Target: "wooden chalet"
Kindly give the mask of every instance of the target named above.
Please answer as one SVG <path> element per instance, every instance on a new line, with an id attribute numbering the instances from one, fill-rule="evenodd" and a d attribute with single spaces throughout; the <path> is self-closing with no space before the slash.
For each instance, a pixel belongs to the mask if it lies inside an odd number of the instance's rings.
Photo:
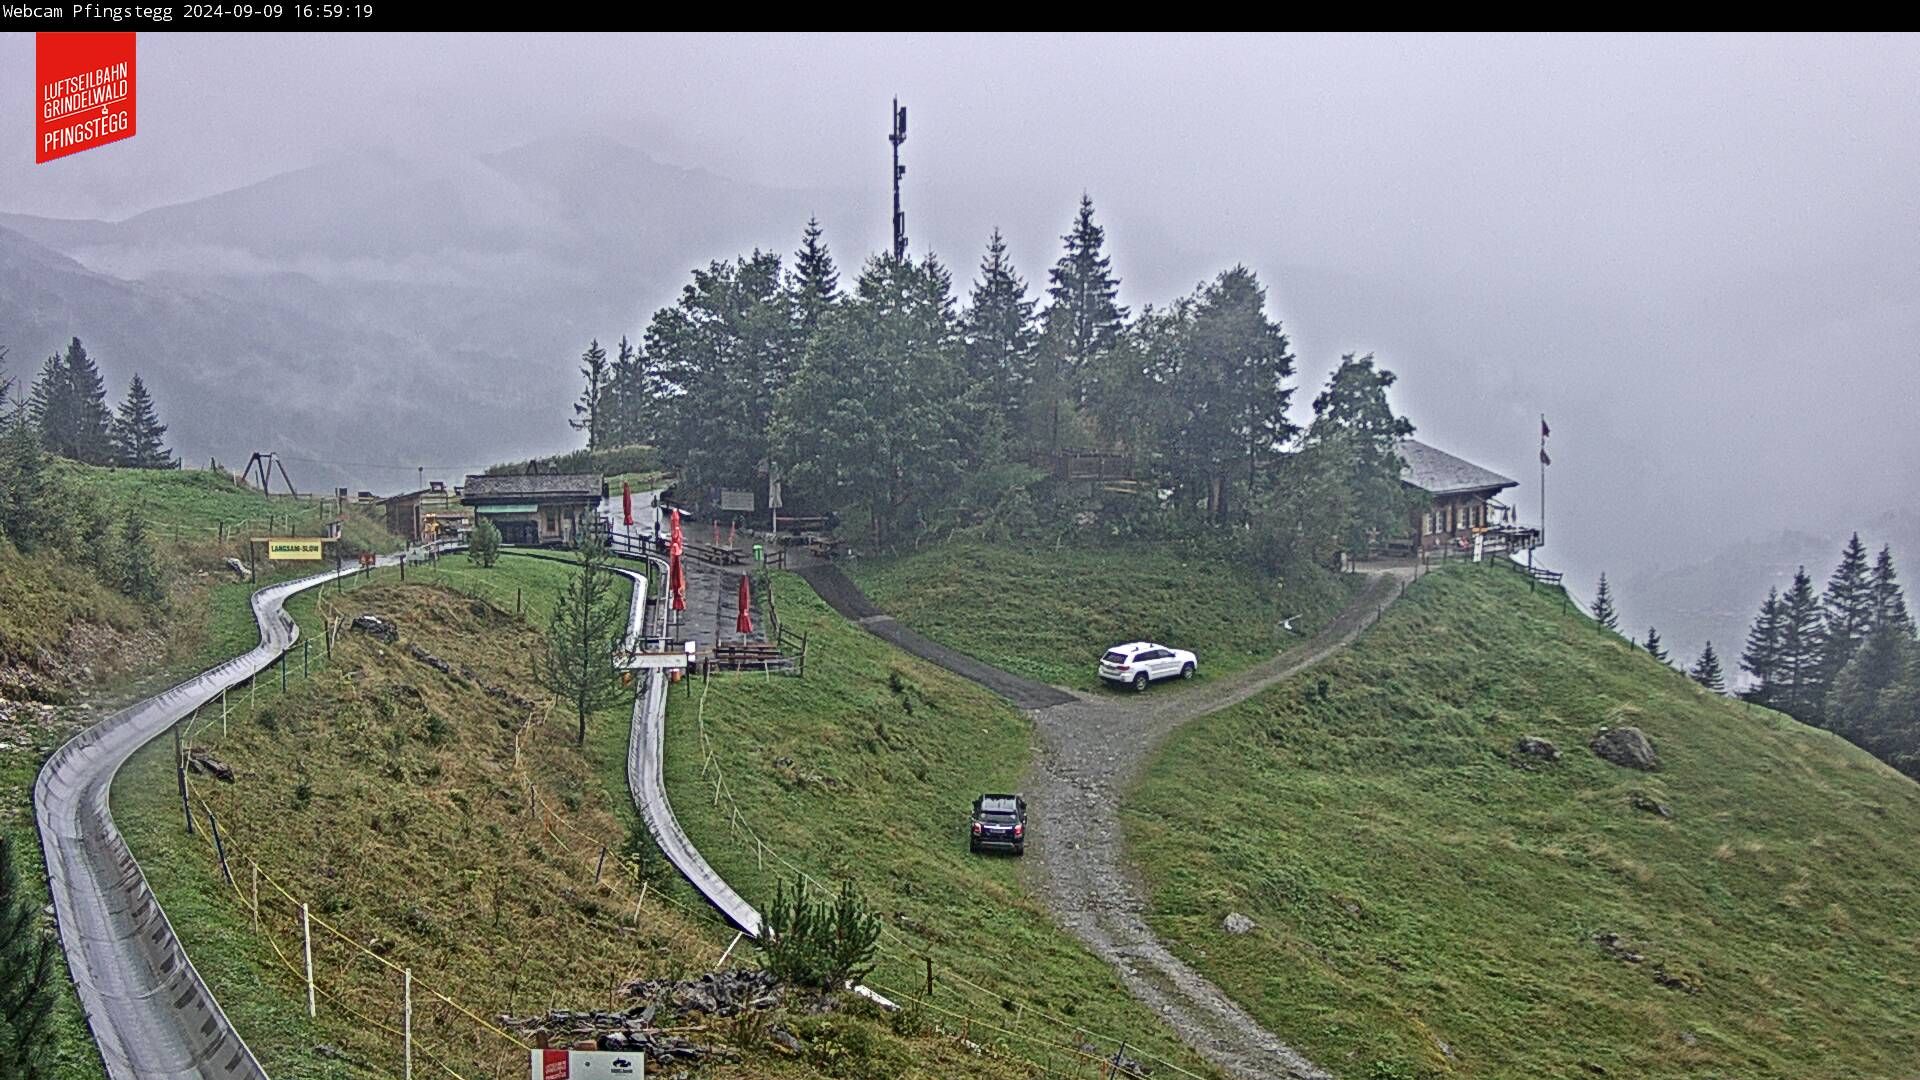
<path id="1" fill-rule="evenodd" d="M 570 544 L 585 530 L 601 526 L 599 508 L 607 493 L 602 475 L 581 473 L 557 474 L 529 475 L 468 475 L 461 490 L 461 503 L 473 509 L 477 519 L 484 517 L 498 527 L 504 543 L 522 547 Z"/>
<path id="2" fill-rule="evenodd" d="M 1416 550 L 1433 550 L 1448 547 L 1471 551 L 1475 536 L 1482 536 L 1484 547 L 1497 551 L 1519 551 L 1539 545 L 1539 530 L 1514 525 L 1511 508 L 1497 501 L 1495 496 L 1519 482 L 1413 439 L 1402 439 L 1396 448 L 1404 463 L 1401 477 L 1403 485 L 1418 496 L 1409 518 L 1409 532 Z"/>

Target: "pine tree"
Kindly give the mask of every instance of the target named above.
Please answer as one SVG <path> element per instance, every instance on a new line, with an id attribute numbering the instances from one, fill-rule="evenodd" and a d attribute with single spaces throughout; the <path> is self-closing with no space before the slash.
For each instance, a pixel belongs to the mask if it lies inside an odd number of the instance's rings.
<path id="1" fill-rule="evenodd" d="M 1690 677 L 1702 686 L 1717 694 L 1725 693 L 1726 687 L 1721 663 L 1710 641 L 1706 641 L 1702 652 L 1689 672 Z"/>
<path id="2" fill-rule="evenodd" d="M 125 467 L 152 469 L 176 468 L 178 463 L 166 446 L 163 437 L 168 427 L 159 423 L 152 398 L 140 376 L 136 373 L 132 379 L 126 400 L 122 404 L 112 426 L 115 464 Z"/>
<path id="3" fill-rule="evenodd" d="M 1618 632 L 1618 615 L 1610 586 L 1605 574 L 1601 573 L 1595 597 L 1590 609 L 1593 619 L 1607 630 Z"/>
<path id="4" fill-rule="evenodd" d="M 580 566 L 552 613 L 542 651 L 535 656 L 535 673 L 538 683 L 575 708 L 578 722 L 577 745 L 584 745 L 588 716 L 621 700 L 621 672 L 613 665 L 626 622 L 626 611 L 617 590 L 623 578 L 609 568 L 606 547 L 595 532 L 588 531 L 579 547 Z"/>
<path id="5" fill-rule="evenodd" d="M 23 888 L 17 866 L 15 840 L 0 832 L 0 1075 L 13 1080 L 51 1080 L 54 1067 L 56 1033 L 51 1020 L 55 999 L 54 945 L 41 930 L 39 907 Z"/>
<path id="6" fill-rule="evenodd" d="M 1398 378 L 1390 370 L 1376 369 L 1373 354 L 1358 358 L 1348 352 L 1313 405 L 1315 417 L 1306 434 L 1305 446 L 1324 449 L 1339 459 L 1350 496 L 1342 540 L 1344 551 L 1365 554 L 1403 529 L 1410 503 L 1401 476 L 1404 463 L 1397 450 L 1398 441 L 1414 433 L 1412 422 L 1393 413 L 1385 394 Z"/>
<path id="7" fill-rule="evenodd" d="M 607 354 L 595 339 L 581 357 L 582 365 L 580 371 L 585 380 L 585 386 L 574 406 L 576 418 L 568 422 L 573 429 L 587 432 L 587 450 L 598 449 L 602 426 L 601 410 L 606 395 L 610 373 Z"/>
<path id="8" fill-rule="evenodd" d="M 89 464 L 109 464 L 114 459 L 111 432 L 112 415 L 105 404 L 105 388 L 98 369 L 77 337 L 72 339 L 64 355 L 50 356 L 33 388 L 30 412 L 48 452 Z"/>
<path id="9" fill-rule="evenodd" d="M 1778 667 L 1780 682 L 1780 696 L 1775 706 L 1798 719 L 1809 722 L 1817 717 L 1819 703 L 1823 695 L 1822 662 L 1824 642 L 1824 627 L 1819 600 L 1813 589 L 1810 577 L 1803 566 L 1798 568 L 1789 591 L 1781 597 Z"/>
<path id="10" fill-rule="evenodd" d="M 483 568 L 490 568 L 496 565 L 500 552 L 502 537 L 499 530 L 488 517 L 481 515 L 474 528 L 468 549 L 468 558 L 473 564 Z"/>
<path id="11" fill-rule="evenodd" d="M 1670 663 L 1670 654 L 1665 648 L 1658 633 L 1657 628 L 1650 626 L 1644 645 L 1646 649 L 1652 657 L 1664 664 Z"/>
<path id="12" fill-rule="evenodd" d="M 1867 552 L 1856 531 L 1844 548 L 1842 557 L 1828 583 L 1822 602 L 1826 631 L 1822 679 L 1827 684 L 1847 664 L 1872 629 L 1874 621 L 1874 600 Z"/>
<path id="13" fill-rule="evenodd" d="M 23 411 L 18 411 L 0 439 L 0 532 L 22 552 L 31 552 L 56 535 L 51 504 L 56 493 L 48 471 L 48 463 L 37 427 Z"/>
<path id="14" fill-rule="evenodd" d="M 803 235 L 802 247 L 795 254 L 795 263 L 787 284 L 796 320 L 803 338 L 811 337 L 823 316 L 841 299 L 838 270 L 826 244 L 822 239 L 823 231 L 816 218 L 810 218 Z"/>
<path id="15" fill-rule="evenodd" d="M 138 507 L 131 507 L 123 523 L 121 542 L 119 548 L 120 562 L 118 588 L 122 593 L 135 600 L 149 604 L 158 604 L 164 599 L 165 590 L 155 558 L 152 544 L 147 535 L 144 516 Z"/>
<path id="16" fill-rule="evenodd" d="M 1888 694 L 1920 659 L 1920 649 L 1910 636 L 1904 635 L 1892 624 L 1875 627 L 1833 680 L 1828 691 L 1826 717 L 1830 727 L 1847 738 L 1871 749 L 1890 725 Z"/>
<path id="17" fill-rule="evenodd" d="M 690 491 L 718 485 L 744 486 L 768 465 L 774 404 L 793 377 L 803 346 L 782 276 L 779 255 L 757 252 L 736 262 L 716 262 L 696 272 L 674 306 L 656 311 L 646 331 L 643 351 L 648 379 L 658 379 L 653 433 L 663 459 L 679 464 L 679 479 Z"/>
<path id="18" fill-rule="evenodd" d="M 1753 676 L 1754 684 L 1741 694 L 1746 699 L 1762 705 L 1772 705 L 1779 695 L 1782 622 L 1782 605 L 1778 589 L 1770 589 L 1750 630 L 1740 662 L 1743 669 Z"/>
<path id="19" fill-rule="evenodd" d="M 1889 546 L 1883 546 L 1877 557 L 1872 571 L 1870 588 L 1872 599 L 1874 627 L 1891 626 L 1910 638 L 1916 633 L 1914 619 L 1906 603 L 1903 590 L 1900 585 Z"/>
<path id="20" fill-rule="evenodd" d="M 969 364 L 980 404 L 993 416 L 1001 417 L 1009 426 L 1015 423 L 1034 375 L 1033 368 L 1038 337 L 1035 312 L 1036 300 L 1029 297 L 1026 283 L 1016 274 L 1000 231 L 996 227 L 992 233 L 962 321 Z"/>
<path id="21" fill-rule="evenodd" d="M 1063 238 L 1064 252 L 1050 273 L 1049 304 L 1044 321 L 1043 345 L 1046 362 L 1043 387 L 1052 403 L 1050 444 L 1057 450 L 1060 432 L 1058 404 L 1064 400 L 1076 406 L 1086 401 L 1086 376 L 1099 358 L 1113 348 L 1128 315 L 1127 309 L 1117 303 L 1119 279 L 1112 274 L 1110 257 L 1103 253 L 1104 230 L 1093 222 L 1094 209 L 1090 197 L 1084 194 L 1073 226 Z"/>
<path id="22" fill-rule="evenodd" d="M 14 385 L 13 377 L 4 375 L 5 360 L 7 355 L 7 350 L 6 346 L 0 346 L 0 413 L 4 413 L 6 404 Z M 0 423 L 4 423 L 4 419 L 0 419 Z"/>

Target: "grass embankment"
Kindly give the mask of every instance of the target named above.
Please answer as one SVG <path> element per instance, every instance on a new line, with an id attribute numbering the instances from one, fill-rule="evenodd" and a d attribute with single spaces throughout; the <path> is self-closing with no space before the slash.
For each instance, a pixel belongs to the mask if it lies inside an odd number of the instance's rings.
<path id="1" fill-rule="evenodd" d="M 1111 1054 L 1116 1042 L 1072 1031 L 1048 1016 L 1128 1043 L 1130 1056 L 1153 1055 L 1202 1075 L 1212 1075 L 1149 1011 L 1131 999 L 1110 968 L 1076 943 L 1022 886 L 1017 859 L 968 854 L 966 832 L 971 799 L 984 792 L 1016 790 L 1031 753 L 1029 723 L 988 691 L 897 651 L 847 623 L 792 575 L 773 577 L 782 624 L 811 636 L 805 678 L 731 674 L 672 693 L 667 731 L 666 780 L 677 817 L 708 859 L 747 899 L 764 905 L 791 873 L 757 847 L 752 837 L 826 884 L 852 879 L 886 918 L 885 957 L 869 982 L 884 994 L 917 997 L 925 992 L 924 956 L 933 959 L 935 992 L 922 1016 L 1004 1053 L 1072 1073 L 1088 1061 L 1069 1051 L 1083 1039 Z M 704 719 L 726 789 L 716 805 L 713 779 L 704 775 L 698 718 L 705 693 Z M 1021 1075 L 1022 1066 L 1003 1061 L 978 1065 L 964 1075 Z M 752 835 L 732 828 L 734 806 Z M 1160 1066 L 1154 1076 L 1177 1076 L 1173 1067 Z"/>
<path id="2" fill-rule="evenodd" d="M 159 541 L 196 548 L 216 547 L 224 525 L 228 542 L 222 554 L 246 558 L 245 537 L 272 535 L 318 535 L 322 526 L 338 517 L 342 522 L 345 551 L 394 551 L 400 545 L 371 508 L 348 504 L 343 513 L 331 497 L 268 495 L 232 479 L 227 473 L 204 470 L 140 470 L 97 467 L 59 460 L 54 471 L 60 482 L 100 502 L 116 524 L 135 506 L 146 516 L 151 534 Z"/>
<path id="3" fill-rule="evenodd" d="M 678 879 L 655 870 L 638 930 L 630 925 L 637 891 L 614 867 L 634 821 L 624 782 L 626 706 L 593 717 L 585 753 L 572 745 L 573 720 L 557 711 L 525 730 L 515 771 L 512 739 L 527 711 L 483 688 L 491 684 L 543 703 L 530 678 L 537 628 L 569 574 L 564 564 L 508 556 L 490 571 L 445 558 L 438 569 L 411 568 L 406 586 L 388 569 L 371 585 L 288 605 L 312 636 L 320 619 L 373 611 L 395 619 L 403 635 L 396 646 L 349 634 L 336 642 L 331 664 L 279 694 L 277 675 L 262 680 L 257 718 L 234 695 L 226 739 L 212 718 L 195 738 L 242 772 L 235 786 L 195 778 L 196 794 L 217 810 L 239 887 L 223 883 L 206 838 L 184 836 L 166 746 L 140 754 L 115 790 L 116 814 L 190 952 L 237 1024 L 276 1078 L 340 1078 L 397 1072 L 398 1041 L 369 1022 L 393 1023 L 398 1015 L 399 977 L 317 929 L 314 947 L 322 995 L 318 1023 L 306 1020 L 296 911 L 263 883 L 265 935 L 250 930 L 250 859 L 341 930 L 392 962 L 413 967 L 419 1044 L 469 1076 L 520 1075 L 526 1057 L 425 994 L 429 986 L 489 1019 L 499 1012 L 605 1007 L 616 979 L 693 976 L 714 966 L 734 936 Z M 696 1072 L 716 1077 L 1004 1077 L 1005 1071 L 909 1024 L 858 1011 L 774 1017 L 804 1040 L 800 1056 L 788 1056 L 768 1044 L 764 1026 L 717 1023 L 689 1037 L 737 1049 L 742 1060 Z M 473 680 L 444 675 L 407 652 L 412 643 L 476 674 Z M 479 604 L 438 584 L 504 597 L 507 606 Z M 602 887 L 592 884 L 600 844 L 613 850 Z M 528 774 L 538 794 L 539 812 L 526 813 Z M 729 963 L 752 965 L 750 945 L 741 944 Z M 527 617 L 512 614 L 518 587 Z"/>
<path id="4" fill-rule="evenodd" d="M 1519 576 L 1465 565 L 1424 578 L 1352 649 L 1291 684 L 1195 724 L 1172 738 L 1127 806 L 1128 837 L 1150 883 L 1157 932 L 1269 1027 L 1342 1077 L 1887 1077 L 1913 1075 L 1920 1049 L 1920 788 L 1836 737 L 1707 693 L 1579 614 L 1563 614 L 1558 591 L 1530 594 Z M 1593 756 L 1587 744 L 1600 726 L 1638 725 L 1654 741 L 1663 766 L 1651 774 L 1620 768 Z M 1564 756 L 1532 769 L 1516 767 L 1512 744 L 1523 734 L 1552 739 Z M 1259 928 L 1235 938 L 1220 926 L 1232 910 L 1253 916 Z M 1671 807 L 1671 819 L 1635 806 L 1635 798 Z"/>
<path id="5" fill-rule="evenodd" d="M 1181 553 L 1175 546 L 1155 544 L 1049 547 L 953 542 L 905 555 L 854 560 L 845 567 L 880 608 L 926 636 L 996 666 L 1055 685 L 1091 690 L 1100 685 L 1095 669 L 1100 655 L 1114 644 L 1145 639 L 1197 652 L 1201 677 L 1238 671 L 1305 639 L 1282 628 L 1282 621 L 1298 615 L 1294 629 L 1308 631 L 1340 608 L 1351 593 L 1348 579 L 1307 568 L 1282 583 L 1239 563 Z"/>

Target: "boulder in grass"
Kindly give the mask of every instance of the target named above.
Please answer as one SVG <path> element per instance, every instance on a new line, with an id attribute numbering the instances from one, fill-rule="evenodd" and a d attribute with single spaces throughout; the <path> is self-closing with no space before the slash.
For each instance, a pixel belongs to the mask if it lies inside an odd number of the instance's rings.
<path id="1" fill-rule="evenodd" d="M 1590 742 L 1590 749 L 1600 758 L 1616 765 L 1646 771 L 1655 771 L 1661 767 L 1654 745 L 1638 727 L 1627 726 L 1615 728 L 1602 728 Z"/>
<path id="2" fill-rule="evenodd" d="M 1547 762 L 1557 761 L 1560 757 L 1560 752 L 1553 742 L 1537 736 L 1527 735 L 1517 739 L 1513 745 L 1513 753 L 1521 757 Z"/>
<path id="3" fill-rule="evenodd" d="M 1254 929 L 1257 924 L 1249 917 L 1238 912 L 1231 912 L 1223 919 L 1223 928 L 1227 933 L 1235 935 L 1243 935 Z"/>

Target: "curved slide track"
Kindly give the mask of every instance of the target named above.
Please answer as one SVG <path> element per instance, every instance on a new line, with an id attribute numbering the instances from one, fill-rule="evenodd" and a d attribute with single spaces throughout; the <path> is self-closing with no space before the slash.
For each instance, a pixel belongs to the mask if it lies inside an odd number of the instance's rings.
<path id="1" fill-rule="evenodd" d="M 235 685 L 264 670 L 298 641 L 298 627 L 282 608 L 289 597 L 359 570 L 355 567 L 264 587 L 251 596 L 261 640 L 255 649 L 118 712 L 73 737 L 48 759 L 35 782 L 35 805 L 59 932 L 76 989 L 110 1077 L 118 1080 L 264 1080 L 266 1074 L 191 963 L 111 816 L 108 797 L 115 774 L 138 749 Z M 380 562 L 389 566 L 399 559 L 391 555 Z"/>

